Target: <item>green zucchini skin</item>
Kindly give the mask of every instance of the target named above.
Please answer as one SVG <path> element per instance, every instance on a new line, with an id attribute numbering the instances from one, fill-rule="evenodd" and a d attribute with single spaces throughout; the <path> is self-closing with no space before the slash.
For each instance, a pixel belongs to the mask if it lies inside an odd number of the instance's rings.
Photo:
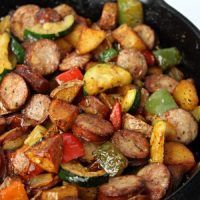
<path id="1" fill-rule="evenodd" d="M 61 179 L 68 182 L 76 184 L 82 187 L 96 187 L 102 184 L 107 183 L 109 179 L 109 176 L 106 172 L 105 174 L 101 176 L 87 177 L 81 176 L 74 174 L 67 170 L 60 168 L 59 174 L 58 175 L 60 178 Z"/>
<path id="2" fill-rule="evenodd" d="M 134 113 L 138 108 L 140 104 L 141 98 L 141 90 L 137 90 L 135 99 L 129 111 L 130 113 Z"/>

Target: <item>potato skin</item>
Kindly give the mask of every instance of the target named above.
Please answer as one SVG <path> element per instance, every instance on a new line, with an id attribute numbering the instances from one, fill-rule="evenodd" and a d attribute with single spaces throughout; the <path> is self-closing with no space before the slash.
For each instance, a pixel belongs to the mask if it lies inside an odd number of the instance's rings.
<path id="1" fill-rule="evenodd" d="M 188 111 L 192 111 L 198 104 L 199 101 L 196 89 L 194 84 L 192 80 L 190 79 L 186 79 L 188 80 L 183 80 L 178 84 L 174 90 L 173 95 L 174 98 L 178 105 L 182 108 Z"/>
<path id="2" fill-rule="evenodd" d="M 195 160 L 193 153 L 184 145 L 180 143 L 176 142 L 169 142 L 165 144 L 164 162 L 165 164 L 170 165 L 181 165 L 184 167 L 185 171 L 189 171 L 195 164 L 196 163 Z"/>

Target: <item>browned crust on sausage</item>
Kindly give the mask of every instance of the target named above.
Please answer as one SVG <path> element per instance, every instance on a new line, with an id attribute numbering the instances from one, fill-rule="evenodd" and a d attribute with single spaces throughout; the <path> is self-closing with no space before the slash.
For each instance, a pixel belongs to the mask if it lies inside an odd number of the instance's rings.
<path id="1" fill-rule="evenodd" d="M 147 64 L 144 56 L 138 50 L 131 48 L 133 49 L 125 49 L 121 51 L 120 52 L 117 59 L 117 65 L 118 65 L 126 69 L 132 74 L 133 78 L 137 79 L 141 79 L 142 78 L 146 75 L 147 71 Z"/>
<path id="2" fill-rule="evenodd" d="M 82 55 L 78 55 L 76 52 L 72 52 L 72 53 L 66 55 L 66 56 L 62 61 L 62 62 L 59 66 L 59 70 L 64 71 L 77 67 L 82 68 L 90 61 L 91 55 L 89 54 Z"/>
<path id="3" fill-rule="evenodd" d="M 106 3 L 105 2 L 101 17 L 99 23 L 99 24 L 101 28 L 106 30 L 115 28 L 117 21 L 117 16 L 118 12 L 117 3 L 113 3 L 110 2 Z"/>
<path id="4" fill-rule="evenodd" d="M 164 164 L 154 163 L 155 164 L 151 164 L 147 165 L 139 171 L 137 175 L 142 177 L 145 180 L 146 184 L 147 187 L 150 193 L 150 196 L 152 200 L 157 200 L 161 199 L 165 196 L 166 192 L 169 187 L 170 183 L 170 173 L 168 169 Z"/>
<path id="5" fill-rule="evenodd" d="M 40 123 L 44 122 L 48 116 L 48 114 L 50 103 L 51 102 L 49 97 L 46 95 L 38 94 L 34 94 L 26 106 L 22 111 L 22 112 L 26 117 L 34 120 Z"/>
<path id="6" fill-rule="evenodd" d="M 123 197 L 121 198 L 126 197 L 128 200 L 128 197 L 130 197 L 142 192 L 145 190 L 145 186 L 144 182 L 141 178 L 134 175 L 127 175 L 125 176 L 121 176 L 113 178 L 110 178 L 108 183 L 101 185 L 99 189 L 99 193 L 101 194 L 101 193 L 107 197 L 116 197 L 114 198 Z"/>
<path id="7" fill-rule="evenodd" d="M 42 39 L 33 43 L 27 48 L 25 60 L 28 66 L 30 66 L 33 71 L 38 73 L 42 75 L 46 75 L 50 74 L 54 72 L 58 69 L 58 67 L 60 60 L 60 54 L 59 49 L 56 43 L 51 40 L 46 39 Z"/>
<path id="8" fill-rule="evenodd" d="M 38 73 L 32 71 L 28 66 L 22 65 L 18 65 L 15 70 L 16 73 L 23 77 L 26 81 L 33 89 L 34 90 L 39 93 L 48 93 L 50 89 L 50 82 L 41 75 Z"/>
<path id="9" fill-rule="evenodd" d="M 72 125 L 73 125 L 74 121 L 78 115 L 79 113 L 78 107 L 75 106 L 67 103 L 67 102 L 60 100 L 56 99 L 52 101 L 49 110 L 49 114 L 51 121 L 57 125 L 62 131 L 66 131 L 70 129 L 71 129 Z"/>
<path id="10" fill-rule="evenodd" d="M 24 32 L 25 28 L 27 28 L 31 27 L 36 24 L 36 20 L 35 16 L 37 12 L 38 12 L 40 8 L 36 5 L 29 4 L 29 5 L 20 6 L 14 13 L 12 16 L 11 21 L 11 30 L 13 34 L 21 40 L 23 40 Z"/>
<path id="11" fill-rule="evenodd" d="M 93 96 L 87 96 L 83 98 L 79 104 L 79 107 L 85 112 L 91 114 L 96 114 L 104 118 L 106 118 L 108 116 L 109 112 L 110 111 L 108 107 L 104 104 L 97 98 Z"/>
<path id="12" fill-rule="evenodd" d="M 166 75 L 161 74 L 159 75 L 151 75 L 146 77 L 145 80 L 145 87 L 148 91 L 152 93 L 160 89 L 165 89 L 169 91 L 167 92 L 173 93 L 174 90 L 178 83 L 176 80 Z"/>
<path id="13" fill-rule="evenodd" d="M 0 117 L 0 134 L 1 134 L 5 131 L 7 123 L 6 124 L 6 119 L 4 117 Z"/>
<path id="14" fill-rule="evenodd" d="M 150 27 L 144 24 L 139 24 L 141 25 L 137 25 L 136 28 L 135 26 L 133 30 L 138 34 L 141 39 L 142 39 L 149 49 L 153 49 L 153 48 L 155 44 L 155 34 L 154 30 Z"/>
<path id="15" fill-rule="evenodd" d="M 88 114 L 80 114 L 76 119 L 74 124 L 80 128 L 84 130 L 92 133 L 98 136 L 103 137 L 108 137 L 112 135 L 114 131 L 114 129 L 112 125 L 109 121 L 105 120 L 100 117 L 96 115 Z"/>
<path id="16" fill-rule="evenodd" d="M 122 153 L 124 155 L 127 157 L 132 158 L 138 158 L 138 159 L 142 158 L 146 158 L 149 154 L 149 144 L 147 140 L 144 136 L 139 133 L 138 133 L 131 131 L 126 130 L 122 130 L 115 133 L 112 138 L 112 141 L 115 145 Z"/>
<path id="17" fill-rule="evenodd" d="M 29 91 L 27 86 L 26 83 L 22 77 L 17 74 L 12 72 L 12 73 L 7 74 L 3 79 L 0 86 L 0 96 L 1 100 L 5 107 L 9 110 L 15 110 L 13 111 L 20 109 L 25 103 L 29 94 Z"/>

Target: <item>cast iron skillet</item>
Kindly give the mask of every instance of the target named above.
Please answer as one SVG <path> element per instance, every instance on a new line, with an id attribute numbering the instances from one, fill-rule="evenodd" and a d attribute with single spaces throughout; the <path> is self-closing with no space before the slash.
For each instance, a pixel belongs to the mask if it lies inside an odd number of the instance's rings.
<path id="1" fill-rule="evenodd" d="M 181 66 L 184 73 L 187 77 L 192 77 L 195 81 L 198 91 L 200 91 L 200 31 L 183 16 L 164 2 L 163 0 L 143 0 L 145 9 L 145 23 L 146 23 L 154 28 L 158 34 L 162 47 L 168 47 L 175 46 L 179 48 L 183 53 L 183 62 Z M 76 9 L 79 14 L 92 19 L 93 20 L 97 20 L 101 13 L 102 5 L 106 2 L 115 0 L 49 0 L 1 0 L 0 5 L 0 16 L 6 15 L 10 10 L 14 9 L 18 5 L 26 4 L 31 3 L 37 4 L 43 7 L 54 6 L 63 2 L 67 3 L 71 5 Z M 169 200 L 200 200 L 200 193 L 199 189 L 200 181 L 200 162 L 192 177 L 183 184 L 179 189 L 166 199 Z M 200 160 L 200 133 L 198 139 L 190 145 L 191 148 L 195 153 L 198 163 Z"/>

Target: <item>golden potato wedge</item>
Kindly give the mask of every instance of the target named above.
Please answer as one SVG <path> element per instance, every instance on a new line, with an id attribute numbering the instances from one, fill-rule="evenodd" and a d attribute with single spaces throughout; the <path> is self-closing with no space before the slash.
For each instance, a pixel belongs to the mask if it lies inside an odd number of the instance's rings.
<path id="1" fill-rule="evenodd" d="M 153 130 L 151 135 L 150 144 L 150 162 L 154 162 L 163 163 L 164 159 L 164 146 L 165 140 L 166 126 L 167 126 L 165 121 L 159 120 L 154 123 Z"/>
<path id="2" fill-rule="evenodd" d="M 83 85 L 84 84 L 83 81 L 79 80 L 73 80 L 62 84 L 53 90 L 50 95 L 51 97 L 52 98 L 62 100 L 67 102 L 70 103 L 72 102 L 79 92 Z"/>
<path id="3" fill-rule="evenodd" d="M 104 31 L 100 30 L 95 30 L 90 28 L 84 27 L 84 29 L 83 29 L 79 40 L 76 46 L 76 50 L 78 54 L 85 54 L 90 52 L 97 48 L 103 41 L 105 39 L 106 35 L 106 33 Z"/>
<path id="4" fill-rule="evenodd" d="M 10 16 L 9 15 L 4 17 L 0 20 L 0 34 L 6 32 L 8 32 L 9 34 L 10 30 Z"/>
<path id="5" fill-rule="evenodd" d="M 77 24 L 74 28 L 72 32 L 68 34 L 65 38 L 73 47 L 77 47 L 76 46 L 80 38 L 82 32 L 84 28 L 85 27 L 81 24 Z"/>
<path id="6" fill-rule="evenodd" d="M 60 38 L 56 40 L 55 41 L 60 51 L 62 56 L 64 57 L 65 54 L 71 52 L 72 48 L 73 48 L 72 44 L 69 43 L 66 38 Z"/>
<path id="7" fill-rule="evenodd" d="M 180 143 L 176 142 L 169 142 L 165 144 L 164 161 L 165 164 L 170 165 L 180 165 L 184 166 L 186 171 L 189 171 L 195 164 L 196 163 L 194 157 L 193 153 L 184 145 Z"/>
<path id="8" fill-rule="evenodd" d="M 127 24 L 123 24 L 113 31 L 113 37 L 120 43 L 123 48 L 135 48 L 139 50 L 145 50 L 146 48 L 146 46 L 139 36 L 133 31 L 131 27 L 130 28 Z"/>
<path id="9" fill-rule="evenodd" d="M 179 83 L 176 87 L 173 92 L 173 96 L 178 105 L 182 108 L 188 111 L 192 111 L 197 106 L 199 101 L 196 89 L 194 84 L 192 80 L 190 79 L 186 79 L 188 80 L 183 80 L 179 82 Z"/>

